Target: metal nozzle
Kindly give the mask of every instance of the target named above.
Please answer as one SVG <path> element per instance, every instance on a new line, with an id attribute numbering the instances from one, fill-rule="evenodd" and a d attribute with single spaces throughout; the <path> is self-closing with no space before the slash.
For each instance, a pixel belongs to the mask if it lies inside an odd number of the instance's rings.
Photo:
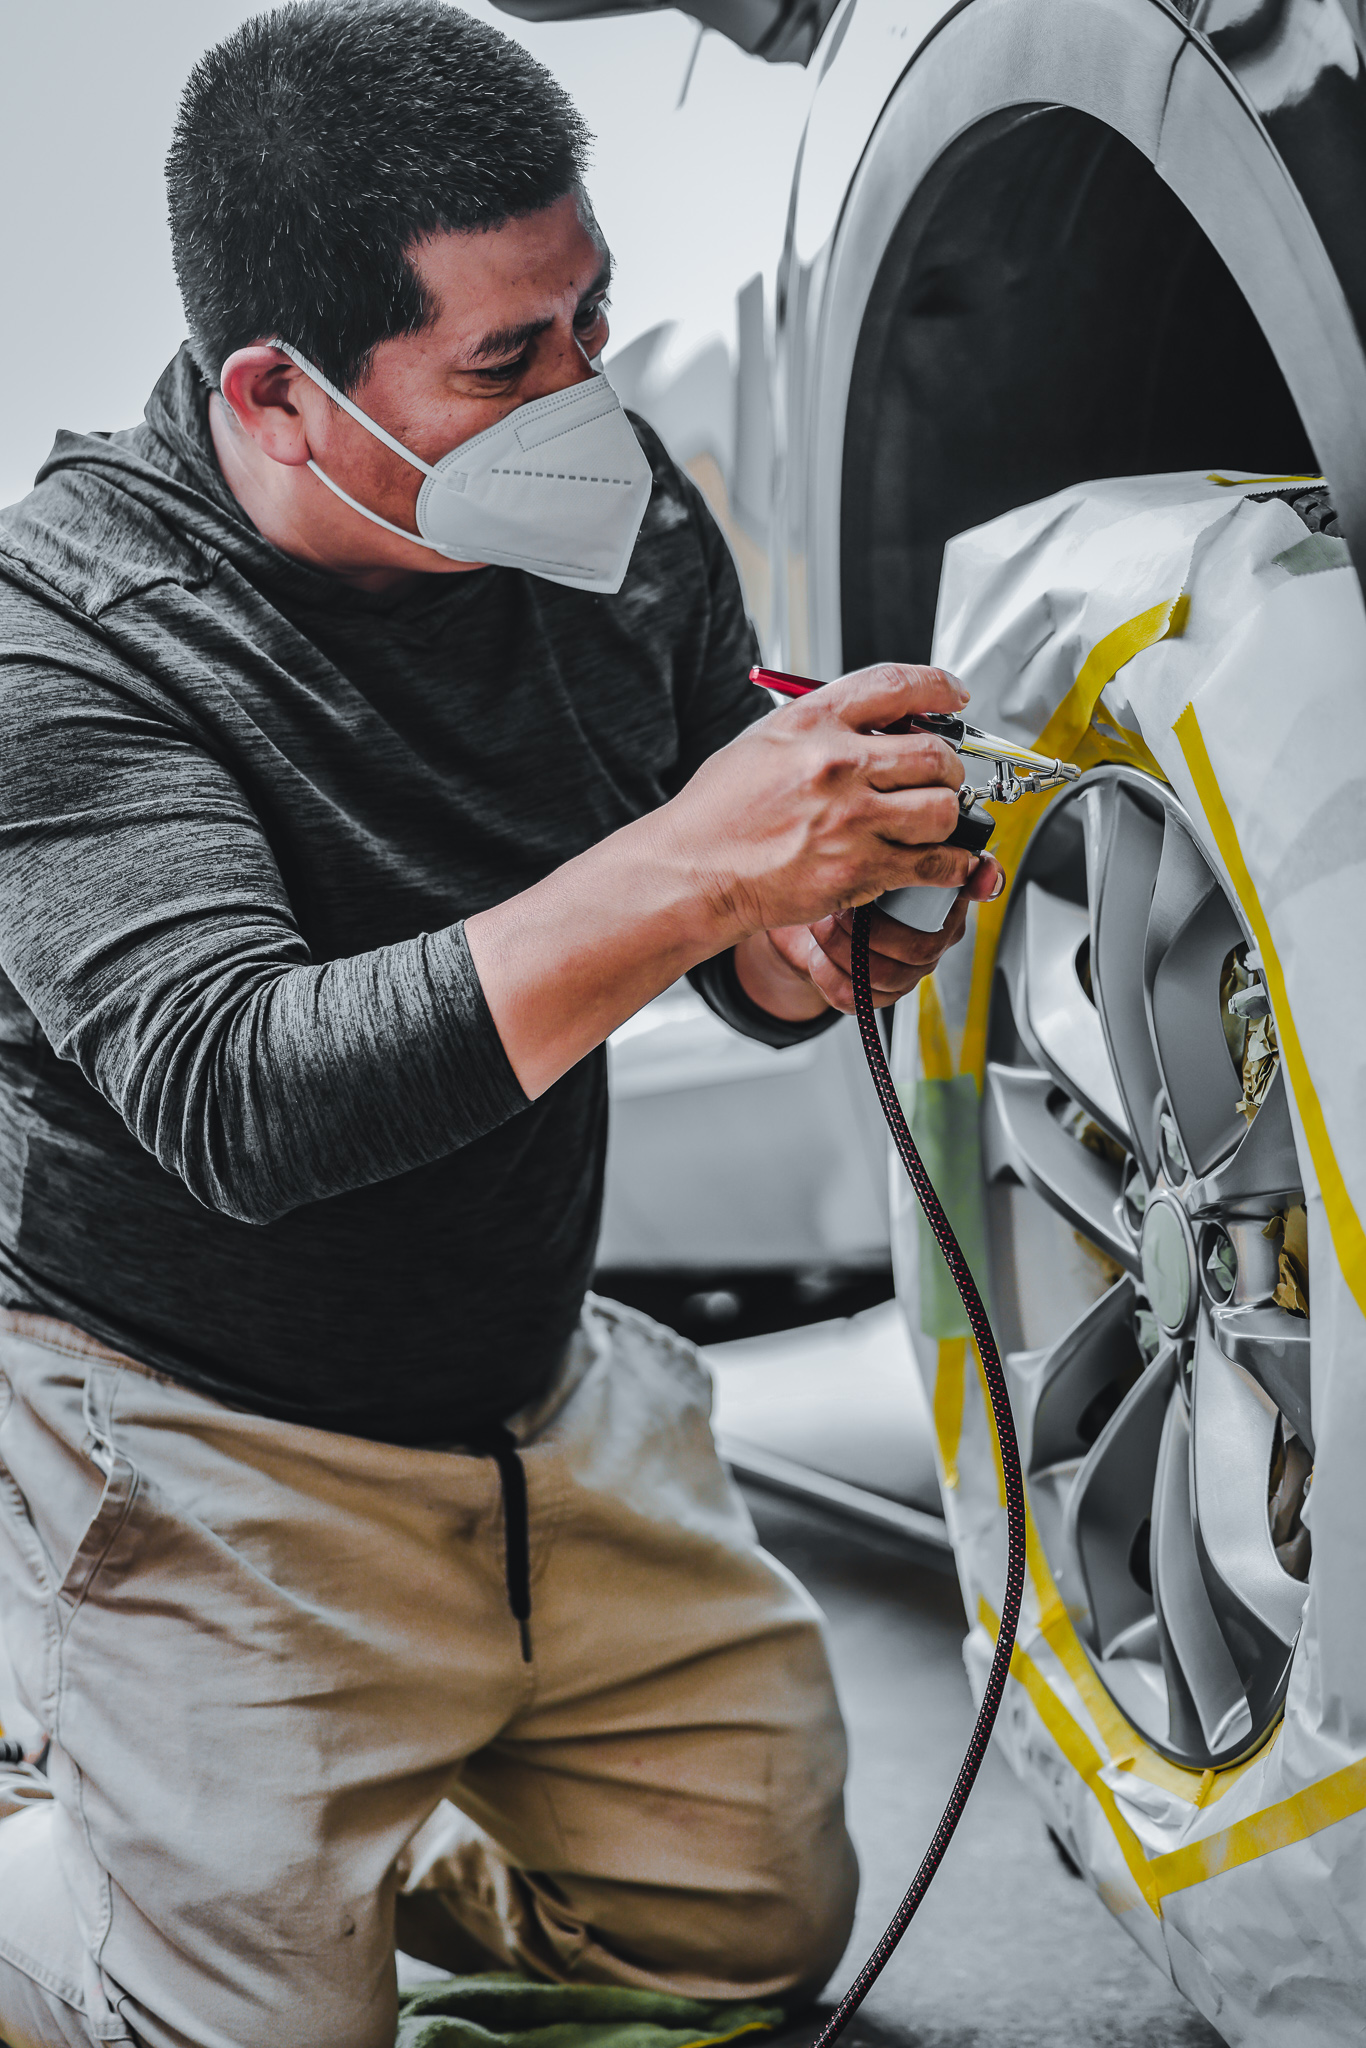
<path id="1" fill-rule="evenodd" d="M 965 785 L 959 792 L 960 805 L 978 802 L 1013 804 L 1023 796 L 1078 780 L 1081 771 L 1076 765 L 1046 756 L 958 721 L 960 729 L 956 735 L 943 734 L 960 754 L 989 760 L 995 763 L 996 773 L 989 784 L 971 790 Z"/>
<path id="2" fill-rule="evenodd" d="M 966 725 L 958 749 L 960 753 L 1022 768 L 1028 773 L 1046 775 L 1050 781 L 1074 781 L 1081 771 L 1073 764 L 1050 758 L 1005 739 Z"/>
<path id="3" fill-rule="evenodd" d="M 1014 779 L 1009 771 L 1022 770 L 1016 795 L 1022 794 L 1040 778 L 1047 784 L 1076 781 L 1081 771 L 1073 764 L 1050 758 L 1002 737 L 988 733 L 953 714 L 921 713 L 911 715 L 903 726 L 891 728 L 898 731 L 914 727 L 934 733 L 960 754 L 994 761 L 1000 771 L 998 781 L 1007 785 Z"/>

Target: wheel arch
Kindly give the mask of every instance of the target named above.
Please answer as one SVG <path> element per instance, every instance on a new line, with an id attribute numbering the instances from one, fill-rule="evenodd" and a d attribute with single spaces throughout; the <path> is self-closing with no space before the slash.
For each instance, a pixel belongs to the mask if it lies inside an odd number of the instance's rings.
<path id="1" fill-rule="evenodd" d="M 1240 460 L 1239 448 L 1208 448 L 1175 429 L 1149 437 L 1158 461 L 1125 460 L 1124 435 L 1054 437 L 1055 459 L 1039 459 L 1050 437 L 1029 419 L 1030 377 L 985 393 L 999 413 L 1015 398 L 1029 446 L 1004 447 L 981 414 L 985 391 L 969 349 L 929 423 L 938 450 L 916 445 L 914 400 L 886 425 L 887 392 L 869 372 L 893 309 L 926 282 L 914 269 L 928 228 L 954 226 L 945 195 L 963 199 L 963 176 L 1046 120 L 1106 146 L 1135 190 L 1145 182 L 1150 211 L 1148 269 L 1128 281 L 1140 312 L 1174 287 L 1161 265 L 1162 227 L 1185 223 L 1173 265 L 1208 253 L 1233 290 L 1223 292 L 1222 359 L 1193 332 L 1189 389 L 1182 398 L 1178 364 L 1171 383 L 1190 416 L 1203 393 L 1235 423 L 1230 388 L 1277 417 L 1261 438 L 1302 466 L 1325 465 L 1356 562 L 1366 561 L 1366 360 L 1348 299 L 1313 216 L 1246 93 L 1205 40 L 1161 0 L 969 0 L 941 24 L 901 76 L 865 149 L 819 272 L 810 369 L 806 376 L 790 543 L 806 572 L 789 579 L 795 604 L 788 644 L 805 648 L 818 675 L 879 655 L 926 660 L 941 546 L 949 534 L 1086 476 Z M 879 487 L 908 427 L 915 494 L 925 514 L 910 537 L 912 594 L 898 607 L 893 580 L 907 581 L 907 531 L 877 534 Z M 1075 358 L 1086 364 L 1085 336 L 1108 318 L 1095 290 L 1081 320 Z M 1180 333 L 1180 295 L 1169 313 L 1169 340 Z M 1067 193 L 1052 195 L 1066 227 Z M 1109 304 L 1109 333 L 1125 310 Z M 1009 300 L 1009 261 L 1000 280 Z"/>

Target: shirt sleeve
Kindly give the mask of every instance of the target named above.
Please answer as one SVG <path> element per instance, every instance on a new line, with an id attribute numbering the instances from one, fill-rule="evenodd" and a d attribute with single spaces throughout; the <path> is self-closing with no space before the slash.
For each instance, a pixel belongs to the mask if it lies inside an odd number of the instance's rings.
<path id="1" fill-rule="evenodd" d="M 689 971 L 687 979 L 714 1014 L 743 1035 L 779 1050 L 820 1036 L 839 1021 L 841 1013 L 832 1007 L 808 1020 L 797 1022 L 780 1019 L 761 1008 L 751 999 L 740 984 L 733 948 Z"/>
<path id="2" fill-rule="evenodd" d="M 245 1222 L 266 1223 L 300 1205 L 410 1171 L 474 1140 L 527 1106 L 483 997 L 461 924 L 324 965 L 311 960 L 266 836 L 239 785 L 211 753 L 145 697 L 93 628 L 53 612 L 42 646 L 8 644 L 0 627 L 0 964 L 60 1059 L 72 1061 L 145 1147 L 206 1206 Z"/>

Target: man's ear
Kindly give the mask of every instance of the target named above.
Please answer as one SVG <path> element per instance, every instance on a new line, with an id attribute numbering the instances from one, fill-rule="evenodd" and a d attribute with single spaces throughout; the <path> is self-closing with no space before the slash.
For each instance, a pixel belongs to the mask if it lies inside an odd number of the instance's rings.
<path id="1" fill-rule="evenodd" d="M 310 460 L 306 424 L 296 399 L 307 378 L 281 350 L 262 342 L 235 351 L 223 364 L 219 390 L 238 428 L 272 460 L 286 466 L 302 466 Z"/>

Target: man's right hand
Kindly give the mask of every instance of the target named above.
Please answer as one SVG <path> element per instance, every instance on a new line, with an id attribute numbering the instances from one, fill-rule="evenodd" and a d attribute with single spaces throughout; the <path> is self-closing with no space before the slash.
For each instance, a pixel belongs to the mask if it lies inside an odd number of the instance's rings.
<path id="1" fill-rule="evenodd" d="M 716 952 L 759 931 L 806 924 L 872 900 L 886 890 L 916 884 L 962 887 L 978 862 L 967 851 L 941 846 L 958 822 L 957 790 L 965 779 L 961 763 L 948 744 L 927 732 L 889 733 L 884 729 L 914 712 L 960 713 L 969 699 L 955 678 L 935 668 L 885 664 L 851 674 L 771 714 L 707 760 L 681 792 L 650 819 L 662 855 L 686 863 L 716 924 Z"/>

